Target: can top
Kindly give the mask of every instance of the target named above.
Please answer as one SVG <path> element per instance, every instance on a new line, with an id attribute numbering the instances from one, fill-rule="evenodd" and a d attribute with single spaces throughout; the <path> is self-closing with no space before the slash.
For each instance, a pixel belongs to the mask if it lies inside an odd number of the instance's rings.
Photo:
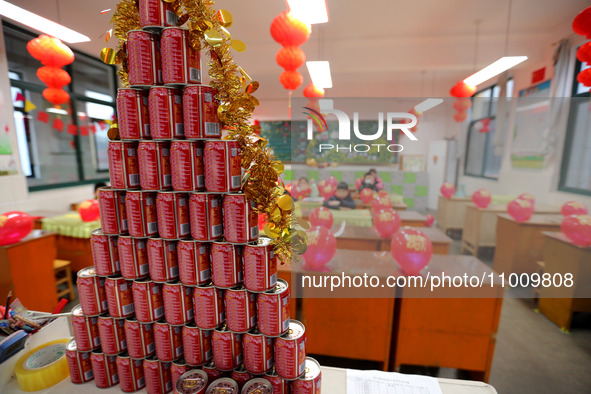
<path id="1" fill-rule="evenodd" d="M 71 312 L 72 314 L 72 316 L 84 316 L 81 305 L 79 303 L 78 305 L 74 306 Z"/>
<path id="2" fill-rule="evenodd" d="M 146 91 L 143 89 L 136 88 L 130 87 L 126 87 L 128 88 L 118 88 L 117 91 L 136 91 L 141 93 Z"/>
<path id="3" fill-rule="evenodd" d="M 183 366 L 187 365 L 187 364 L 184 358 L 183 359 L 182 357 L 178 359 L 173 361 L 172 362 L 173 365 Z"/>
<path id="4" fill-rule="evenodd" d="M 148 94 L 152 94 L 152 92 L 157 92 L 163 90 L 163 89 L 168 90 L 178 91 L 180 94 L 181 90 L 177 87 L 165 86 L 153 86 L 149 89 L 150 93 Z"/>
<path id="5" fill-rule="evenodd" d="M 210 361 L 202 366 L 202 368 L 213 369 L 217 369 L 214 364 L 212 359 L 211 361 L 210 359 Z"/>
<path id="6" fill-rule="evenodd" d="M 225 324 L 220 327 L 214 329 L 214 331 L 221 332 L 231 332 L 227 327 L 227 325 Z"/>
<path id="7" fill-rule="evenodd" d="M 294 340 L 299 338 L 303 336 L 305 332 L 305 326 L 300 322 L 296 320 L 290 320 L 289 325 L 289 327 L 286 333 L 280 337 L 280 338 L 288 340 Z"/>
<path id="8" fill-rule="evenodd" d="M 89 267 L 84 268 L 78 272 L 77 276 L 81 278 L 86 278 L 95 277 L 96 275 L 95 269 L 93 265 Z"/>
<path id="9" fill-rule="evenodd" d="M 91 232 L 91 235 L 99 236 L 100 235 L 105 235 L 102 231 L 102 230 L 103 229 L 99 228 L 94 230 Z"/>
<path id="10" fill-rule="evenodd" d="M 117 355 L 118 360 L 119 359 L 126 358 L 131 358 L 127 352 L 123 352 Z"/>
<path id="11" fill-rule="evenodd" d="M 233 372 L 242 373 L 248 373 L 248 372 L 245 367 L 244 364 L 242 364 L 235 368 L 234 368 Z"/>
<path id="12" fill-rule="evenodd" d="M 256 327 L 252 329 L 248 332 L 244 334 L 246 335 L 255 336 L 263 336 L 263 335 Z"/>
<path id="13" fill-rule="evenodd" d="M 279 376 L 276 372 L 275 368 L 274 367 L 269 371 L 268 371 L 263 375 L 266 376 L 274 378 L 279 378 Z"/>
<path id="14" fill-rule="evenodd" d="M 187 372 L 180 376 L 176 383 L 176 391 L 181 394 L 191 394 L 200 392 L 207 386 L 208 382 L 208 375 L 204 371 L 195 369 Z"/>
<path id="15" fill-rule="evenodd" d="M 258 238 L 256 245 L 250 245 L 253 246 L 265 246 L 265 247 L 270 245 L 271 243 L 271 239 L 269 238 L 263 237 L 259 237 L 261 238 Z"/>
<path id="16" fill-rule="evenodd" d="M 300 380 L 306 380 L 306 381 L 315 379 L 321 374 L 320 365 L 317 360 L 311 357 L 306 357 L 305 364 L 305 372 L 303 377 L 300 377 Z"/>
<path id="17" fill-rule="evenodd" d="M 254 378 L 245 383 L 241 392 L 241 394 L 269 394 L 273 393 L 273 388 L 270 382 L 265 379 L 261 378 Z"/>
<path id="18" fill-rule="evenodd" d="M 270 294 L 280 294 L 288 290 L 288 284 L 285 280 L 281 279 L 278 279 L 276 285 L 271 289 L 265 292 L 265 293 Z"/>
<path id="19" fill-rule="evenodd" d="M 205 394 L 214 394 L 227 392 L 228 393 L 238 393 L 238 385 L 233 379 L 227 378 L 220 378 L 211 383 L 207 389 Z"/>
<path id="20" fill-rule="evenodd" d="M 245 287 L 241 284 L 240 284 L 236 286 L 235 287 L 226 289 L 226 291 L 235 292 L 243 292 L 247 291 Z"/>
<path id="21" fill-rule="evenodd" d="M 66 346 L 66 350 L 71 351 L 75 351 L 77 350 L 77 346 L 76 341 L 73 337 L 69 342 L 67 342 Z"/>

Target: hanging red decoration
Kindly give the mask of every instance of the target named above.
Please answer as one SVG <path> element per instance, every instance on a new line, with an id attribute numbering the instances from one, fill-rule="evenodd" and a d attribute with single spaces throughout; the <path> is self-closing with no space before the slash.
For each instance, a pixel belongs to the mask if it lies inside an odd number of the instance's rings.
<path id="1" fill-rule="evenodd" d="M 460 112 L 464 112 L 472 107 L 472 100 L 468 98 L 459 98 L 457 99 L 456 99 L 453 105 L 453 107 L 456 111 Z"/>
<path id="2" fill-rule="evenodd" d="M 43 91 L 43 97 L 51 103 L 57 105 L 65 103 L 69 101 L 70 97 L 68 93 L 62 89 L 52 88 L 48 88 Z"/>
<path id="3" fill-rule="evenodd" d="M 310 82 L 303 91 L 303 93 L 304 97 L 311 98 L 321 98 L 325 96 L 325 91 L 323 88 L 319 88 L 315 86 L 312 82 Z"/>
<path id="4" fill-rule="evenodd" d="M 591 87 L 591 67 L 580 72 L 577 76 L 577 81 L 585 86 L 590 87 Z"/>
<path id="5" fill-rule="evenodd" d="M 462 81 L 460 81 L 450 89 L 450 95 L 453 97 L 469 97 L 473 95 L 476 91 L 476 87 L 471 85 L 469 85 Z"/>
<path id="6" fill-rule="evenodd" d="M 276 62 L 287 71 L 295 71 L 305 63 L 306 56 L 303 50 L 298 47 L 292 46 L 285 46 L 278 51 L 276 55 Z"/>
<path id="7" fill-rule="evenodd" d="M 467 113 L 465 112 L 456 112 L 454 115 L 454 120 L 457 122 L 464 122 L 467 118 Z"/>
<path id="8" fill-rule="evenodd" d="M 28 52 L 36 59 L 46 66 L 61 67 L 70 64 L 74 61 L 74 54 L 69 47 L 62 43 L 59 39 L 42 34 L 38 37 L 28 42 L 27 47 Z"/>
<path id="9" fill-rule="evenodd" d="M 51 66 L 45 66 L 38 69 L 36 73 L 39 79 L 43 82 L 50 88 L 55 88 L 59 89 L 67 85 L 71 82 L 71 78 L 69 74 L 64 70 L 60 68 Z"/>
<path id="10" fill-rule="evenodd" d="M 280 81 L 284 88 L 288 90 L 296 90 L 303 82 L 303 76 L 299 72 L 295 71 L 284 71 L 280 76 Z"/>
<path id="11" fill-rule="evenodd" d="M 582 62 L 584 62 L 591 63 L 591 41 L 589 41 L 581 46 L 577 51 L 577 59 Z"/>
<path id="12" fill-rule="evenodd" d="M 311 34 L 311 26 L 296 18 L 287 10 L 286 10 L 276 16 L 271 25 L 270 29 L 271 35 L 275 41 L 284 46 L 299 46 L 305 43 L 309 38 Z"/>
<path id="13" fill-rule="evenodd" d="M 591 7 L 588 7 L 579 13 L 574 19 L 572 23 L 572 28 L 575 33 L 579 35 L 585 36 L 586 38 L 591 39 Z"/>

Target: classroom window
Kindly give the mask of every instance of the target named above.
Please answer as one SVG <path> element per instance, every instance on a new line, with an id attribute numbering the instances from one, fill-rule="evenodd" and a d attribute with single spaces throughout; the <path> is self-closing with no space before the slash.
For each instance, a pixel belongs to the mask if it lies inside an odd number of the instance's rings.
<path id="1" fill-rule="evenodd" d="M 471 119 L 468 131 L 464 169 L 464 175 L 493 179 L 497 179 L 501 166 L 503 151 L 494 145 L 496 132 L 500 132 L 505 135 L 506 130 L 497 130 L 496 123 L 497 104 L 501 89 L 497 84 L 478 92 L 472 98 L 473 104 L 471 111 Z M 513 79 L 507 80 L 506 97 L 512 97 L 513 91 Z"/>
<path id="2" fill-rule="evenodd" d="M 116 77 L 115 68 L 89 56 L 75 51 L 75 62 L 64 68 L 72 78 L 72 83 L 64 88 L 70 95 L 71 100 L 63 105 L 55 106 L 44 99 L 42 93 L 46 86 L 37 78 L 36 71 L 42 64 L 31 56 L 26 49 L 26 43 L 38 35 L 3 22 L 3 27 L 8 64 L 18 148 L 22 172 L 26 176 L 30 191 L 72 186 L 108 180 L 107 137 L 110 122 L 115 116 Z"/>
<path id="3" fill-rule="evenodd" d="M 579 72 L 590 67 L 591 65 L 577 60 L 575 67 L 572 95 L 570 106 L 570 110 L 566 133 L 560 176 L 559 189 L 563 191 L 589 195 L 591 195 L 591 114 L 589 102 L 590 94 L 590 88 L 578 83 L 576 77 Z"/>

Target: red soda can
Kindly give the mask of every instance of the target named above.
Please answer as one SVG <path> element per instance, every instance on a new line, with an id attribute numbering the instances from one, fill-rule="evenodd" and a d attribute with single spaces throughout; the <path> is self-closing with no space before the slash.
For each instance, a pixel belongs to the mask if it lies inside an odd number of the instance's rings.
<path id="1" fill-rule="evenodd" d="M 149 94 L 149 106 L 151 130 L 152 138 L 156 140 L 163 139 L 167 140 L 184 138 L 184 129 L 182 109 L 182 92 L 178 89 L 167 87 L 151 87 Z"/>
<path id="2" fill-rule="evenodd" d="M 173 388 L 171 377 L 171 366 L 170 362 L 164 362 L 158 359 L 154 356 L 143 360 L 143 366 L 146 385 L 146 391 L 151 394 L 164 394 L 170 392 Z"/>
<path id="3" fill-rule="evenodd" d="M 108 141 L 108 154 L 109 172 L 112 189 L 135 189 L 140 187 L 139 176 L 139 168 L 137 152 L 138 143 L 130 141 Z"/>
<path id="4" fill-rule="evenodd" d="M 253 378 L 251 374 L 244 368 L 244 365 L 240 365 L 240 366 L 231 371 L 230 378 L 233 379 L 238 385 L 240 390 L 243 390 L 242 389 L 247 382 Z"/>
<path id="5" fill-rule="evenodd" d="M 243 251 L 244 285 L 249 291 L 256 292 L 263 292 L 273 288 L 277 283 L 277 258 L 274 252 L 270 239 L 266 238 L 259 238 L 256 245 L 245 245 Z"/>
<path id="6" fill-rule="evenodd" d="M 170 158 L 171 162 L 172 186 L 175 191 L 186 191 L 203 190 L 205 186 L 204 175 L 203 150 L 203 141 L 172 140 L 171 145 Z"/>
<path id="7" fill-rule="evenodd" d="M 90 352 L 82 352 L 77 349 L 77 343 L 75 339 L 71 339 L 66 345 L 66 355 L 72 383 L 76 384 L 80 384 L 88 382 L 94 378 L 90 356 Z"/>
<path id="8" fill-rule="evenodd" d="M 171 377 L 173 388 L 175 388 L 176 384 L 180 377 L 181 376 L 187 372 L 190 368 L 182 357 L 179 359 L 171 363 Z"/>
<path id="9" fill-rule="evenodd" d="M 151 356 L 155 351 L 154 332 L 152 323 L 142 323 L 134 318 L 127 318 L 124 323 L 124 330 L 127 341 L 127 350 L 130 357 L 137 359 L 142 359 Z"/>
<path id="10" fill-rule="evenodd" d="M 193 320 L 192 288 L 184 286 L 179 282 L 175 283 L 163 283 L 163 297 L 165 317 L 166 322 L 172 325 L 183 325 Z"/>
<path id="11" fill-rule="evenodd" d="M 96 387 L 101 388 L 108 388 L 117 384 L 119 380 L 116 363 L 116 355 L 108 355 L 97 349 L 90 354 L 90 358 Z"/>
<path id="12" fill-rule="evenodd" d="M 163 317 L 164 313 L 162 294 L 162 286 L 148 278 L 134 281 L 132 285 L 132 288 L 134 303 L 137 307 L 135 313 L 138 321 L 144 323 L 151 323 L 158 320 Z"/>
<path id="13" fill-rule="evenodd" d="M 147 190 L 163 190 L 172 188 L 171 177 L 170 154 L 170 143 L 167 141 L 140 141 L 138 146 L 139 179 L 142 189 Z"/>
<path id="14" fill-rule="evenodd" d="M 221 127 L 217 112 L 219 106 L 219 102 L 215 97 L 216 92 L 210 86 L 202 85 L 197 86 L 187 86 L 183 91 L 183 116 L 185 128 L 185 137 L 189 139 L 217 139 L 221 138 Z"/>
<path id="15" fill-rule="evenodd" d="M 118 237 L 105 235 L 100 228 L 92 231 L 90 239 L 91 241 L 91 248 L 95 270 L 98 275 L 104 276 L 117 275 L 120 271 L 120 262 L 118 250 Z"/>
<path id="16" fill-rule="evenodd" d="M 105 283 L 105 288 L 110 316 L 114 318 L 125 318 L 133 315 L 135 310 L 133 296 L 131 287 L 131 283 L 119 275 L 118 277 L 107 277 Z"/>
<path id="17" fill-rule="evenodd" d="M 212 382 L 208 387 L 205 393 L 207 394 L 228 393 L 238 393 L 239 391 L 238 384 L 234 380 L 230 378 L 224 377 L 225 378 L 220 378 Z"/>
<path id="18" fill-rule="evenodd" d="M 209 381 L 214 381 L 223 377 L 226 376 L 227 373 L 216 368 L 215 364 L 214 364 L 213 360 L 206 364 L 201 367 L 203 371 L 207 374 Z"/>
<path id="19" fill-rule="evenodd" d="M 257 317 L 256 310 L 256 295 L 247 291 L 242 285 L 236 288 L 227 289 L 225 294 L 226 323 L 229 330 L 235 332 L 244 333 L 256 326 Z"/>
<path id="20" fill-rule="evenodd" d="M 117 109 L 120 138 L 123 140 L 128 140 L 151 139 L 150 129 L 148 103 L 148 91 L 142 89 L 126 88 L 119 88 L 117 94 Z"/>
<path id="21" fill-rule="evenodd" d="M 156 194 L 157 193 L 139 190 L 137 191 L 128 191 L 126 194 L 126 198 L 125 203 L 128 222 L 128 230 L 130 235 L 134 237 L 149 237 L 158 234 L 156 204 Z"/>
<path id="22" fill-rule="evenodd" d="M 77 350 L 83 352 L 88 352 L 100 347 L 100 341 L 97 322 L 99 321 L 97 316 L 84 316 L 80 305 L 76 305 L 72 310 L 71 318 L 73 335 L 77 345 Z"/>
<path id="23" fill-rule="evenodd" d="M 195 322 L 198 327 L 205 330 L 209 330 L 217 328 L 225 322 L 224 295 L 224 291 L 216 288 L 211 284 L 210 285 L 195 287 L 193 291 L 193 303 L 195 312 L 194 315 Z"/>
<path id="24" fill-rule="evenodd" d="M 205 394 L 206 389 L 208 385 L 209 379 L 207 374 L 202 370 L 198 370 L 194 369 L 186 372 L 180 376 L 176 383 L 175 387 L 176 393 L 181 394 Z"/>
<path id="25" fill-rule="evenodd" d="M 306 338 L 304 325 L 300 322 L 292 319 L 289 324 L 289 329 L 284 335 L 275 339 L 274 349 L 275 359 L 275 368 L 278 375 L 284 379 L 289 380 L 298 379 L 305 371 L 305 365 L 306 355 L 305 346 Z"/>
<path id="26" fill-rule="evenodd" d="M 109 187 L 102 187 L 98 189 L 98 197 L 100 213 L 100 217 L 102 232 L 107 235 L 113 235 L 126 234 L 128 230 L 127 218 L 125 206 L 125 198 L 126 192 L 122 191 L 114 190 Z"/>
<path id="27" fill-rule="evenodd" d="M 246 243 L 255 241 L 259 235 L 258 220 L 258 215 L 254 210 L 254 203 L 247 200 L 246 195 L 241 192 L 236 194 L 229 194 L 224 196 L 223 204 L 224 220 L 224 236 L 226 241 L 234 243 Z"/>
<path id="28" fill-rule="evenodd" d="M 243 356 L 242 349 L 242 334 L 233 333 L 224 326 L 214 330 L 212 334 L 212 338 L 213 360 L 216 367 L 222 371 L 231 371 L 242 363 Z"/>
<path id="29" fill-rule="evenodd" d="M 187 286 L 194 286 L 203 285 L 209 283 L 211 279 L 210 254 L 210 249 L 209 244 L 196 241 L 192 240 L 179 240 L 177 244 L 177 252 L 180 282 Z"/>
<path id="30" fill-rule="evenodd" d="M 276 372 L 274 368 L 273 370 L 264 374 L 263 378 L 270 382 L 273 388 L 273 393 L 284 394 L 290 394 L 290 387 L 291 385 L 289 381 L 282 379 Z"/>
<path id="31" fill-rule="evenodd" d="M 116 356 L 116 364 L 120 382 L 120 388 L 122 392 L 132 393 L 139 390 L 145 386 L 145 382 L 143 366 L 143 360 L 135 360 L 125 353 Z"/>
<path id="32" fill-rule="evenodd" d="M 80 304 L 84 315 L 89 316 L 95 316 L 106 312 L 108 307 L 105 290 L 105 279 L 97 276 L 93 267 L 88 267 L 79 271 L 77 275 L 77 286 Z"/>
<path id="33" fill-rule="evenodd" d="M 319 363 L 314 359 L 310 357 L 306 357 L 305 366 L 305 372 L 303 376 L 296 380 L 292 382 L 292 394 L 321 394 L 321 371 Z"/>
<path id="34" fill-rule="evenodd" d="M 159 234 L 161 238 L 168 239 L 177 239 L 184 238 L 190 235 L 189 208 L 189 199 L 187 193 L 169 192 L 158 192 L 156 202 Z"/>
<path id="35" fill-rule="evenodd" d="M 266 292 L 258 294 L 257 305 L 259 317 L 258 322 L 258 328 L 264 335 L 272 337 L 280 336 L 290 328 L 290 293 L 288 284 L 285 280 L 280 279 L 274 288 Z"/>
<path id="36" fill-rule="evenodd" d="M 240 190 L 241 186 L 241 160 L 239 154 L 238 142 L 233 140 L 222 140 L 218 141 L 206 141 L 204 151 L 205 179 L 205 187 L 208 192 L 221 193 L 236 192 Z"/>
<path id="37" fill-rule="evenodd" d="M 133 87 L 148 87 L 162 84 L 162 76 L 159 45 L 159 37 L 157 34 L 141 30 L 133 30 L 128 32 L 127 37 L 127 55 L 129 75 L 129 84 Z"/>
<path id="38" fill-rule="evenodd" d="M 254 329 L 249 332 L 244 334 L 243 339 L 243 344 L 244 364 L 247 371 L 255 375 L 260 375 L 271 370 L 274 363 L 274 353 L 273 348 L 274 342 L 273 338 L 263 336 L 257 329 Z"/>
<path id="39" fill-rule="evenodd" d="M 127 345 L 124 328 L 125 319 L 118 319 L 108 316 L 99 316 L 98 321 L 98 328 L 102 352 L 108 355 L 116 355 L 126 350 L 127 349 Z"/>
<path id="40" fill-rule="evenodd" d="M 178 21 L 178 17 L 174 11 L 172 6 L 170 3 L 160 0 L 140 0 L 139 3 L 140 25 L 142 28 L 159 30 L 166 26 L 175 26 Z"/>
<path id="41" fill-rule="evenodd" d="M 222 288 L 230 288 L 235 286 L 243 280 L 242 261 L 240 247 L 226 242 L 214 242 L 211 247 L 212 273 L 212 281 L 215 286 Z"/>
<path id="42" fill-rule="evenodd" d="M 205 242 L 223 238 L 223 226 L 222 195 L 203 193 L 191 193 L 189 201 L 190 211 L 191 235 L 194 240 Z"/>
<path id="43" fill-rule="evenodd" d="M 270 394 L 274 393 L 273 387 L 270 382 L 262 378 L 255 378 L 246 382 L 244 385 L 241 394 Z"/>
<path id="44" fill-rule="evenodd" d="M 213 356 L 212 351 L 211 334 L 211 330 L 202 330 L 194 324 L 188 324 L 182 327 L 182 338 L 184 353 L 184 358 L 189 365 L 196 366 L 202 365 L 210 361 Z"/>
<path id="45" fill-rule="evenodd" d="M 128 236 L 119 236 L 118 243 L 119 259 L 121 266 L 121 275 L 128 280 L 134 280 L 145 277 L 149 275 L 149 269 L 147 251 L 147 241 L 143 238 L 135 238 Z"/>
<path id="46" fill-rule="evenodd" d="M 201 66 L 200 51 L 195 49 L 190 43 L 188 30 L 176 27 L 170 27 L 162 30 L 161 35 L 161 52 L 162 74 L 163 83 L 169 85 L 201 84 Z"/>
<path id="47" fill-rule="evenodd" d="M 165 362 L 171 362 L 179 358 L 183 355 L 182 334 L 182 326 L 172 326 L 162 320 L 158 322 L 154 323 L 154 335 L 156 350 L 156 354 L 158 359 Z"/>
<path id="48" fill-rule="evenodd" d="M 175 280 L 178 278 L 178 265 L 176 245 L 176 241 L 165 240 L 161 238 L 149 238 L 147 242 L 147 249 L 150 277 L 156 282 L 167 282 Z"/>

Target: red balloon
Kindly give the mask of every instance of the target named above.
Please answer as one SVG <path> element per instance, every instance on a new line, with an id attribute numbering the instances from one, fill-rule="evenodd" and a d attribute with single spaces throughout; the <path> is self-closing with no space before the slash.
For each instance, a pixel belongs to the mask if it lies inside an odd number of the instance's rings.
<path id="1" fill-rule="evenodd" d="M 585 247 L 591 246 L 591 216 L 587 215 L 574 216 L 568 216 L 563 219 L 561 226 L 561 230 L 567 238 L 577 245 Z"/>
<path id="2" fill-rule="evenodd" d="M 435 220 L 435 218 L 432 214 L 428 214 L 424 217 L 426 217 L 425 223 L 424 221 L 426 227 L 431 227 L 433 224 Z"/>
<path id="3" fill-rule="evenodd" d="M 364 204 L 368 204 L 372 201 L 374 193 L 372 189 L 366 188 L 360 192 L 360 197 L 362 201 Z"/>
<path id="4" fill-rule="evenodd" d="M 591 41 L 589 41 L 581 46 L 577 51 L 576 55 L 578 60 L 582 62 L 584 62 L 591 63 Z"/>
<path id="5" fill-rule="evenodd" d="M 381 210 L 382 209 L 388 209 L 392 208 L 392 203 L 389 197 L 380 197 L 378 194 L 378 197 L 374 199 L 371 203 L 371 210 L 375 213 Z"/>
<path id="6" fill-rule="evenodd" d="M 317 207 L 311 212 L 309 217 L 310 223 L 312 227 L 317 227 L 319 226 L 324 227 L 330 230 L 333 225 L 333 216 L 330 209 L 323 207 Z"/>
<path id="7" fill-rule="evenodd" d="M 507 207 L 507 211 L 512 218 L 519 222 L 525 222 L 530 219 L 534 212 L 534 208 L 530 201 L 517 198 L 513 200 L 509 203 Z"/>
<path id="8" fill-rule="evenodd" d="M 27 47 L 28 52 L 36 59 L 46 66 L 62 67 L 72 63 L 75 57 L 74 54 L 69 47 L 64 44 L 59 39 L 42 34 L 38 37 L 28 42 Z"/>
<path id="9" fill-rule="evenodd" d="M 460 81 L 450 89 L 450 95 L 453 97 L 469 97 L 473 95 L 476 91 L 476 86 L 469 85 L 464 82 L 465 81 Z"/>
<path id="10" fill-rule="evenodd" d="M 490 204 L 492 199 L 491 194 L 488 190 L 484 189 L 477 189 L 472 195 L 472 200 L 477 207 L 480 208 L 487 208 Z"/>
<path id="11" fill-rule="evenodd" d="M 303 76 L 297 71 L 284 71 L 280 76 L 280 81 L 284 88 L 288 90 L 296 90 L 303 82 Z"/>
<path id="12" fill-rule="evenodd" d="M 530 202 L 533 208 L 535 205 L 535 199 L 532 194 L 526 193 L 521 193 L 517 198 L 522 200 L 526 200 Z"/>
<path id="13" fill-rule="evenodd" d="M 393 236 L 399 229 L 401 224 L 401 220 L 399 216 L 395 211 L 390 208 L 385 208 L 385 207 L 376 212 L 373 221 L 374 227 L 382 238 L 389 238 Z"/>
<path id="14" fill-rule="evenodd" d="M 561 212 L 562 216 L 581 215 L 587 215 L 588 213 L 587 207 L 581 203 L 574 201 L 569 201 L 562 205 Z"/>
<path id="15" fill-rule="evenodd" d="M 440 191 L 441 193 L 444 197 L 449 199 L 450 198 L 455 194 L 455 186 L 452 184 L 448 182 L 446 182 L 441 186 Z"/>
<path id="16" fill-rule="evenodd" d="M 585 86 L 590 87 L 591 87 L 591 68 L 587 68 L 579 73 L 577 76 L 577 81 Z"/>
<path id="17" fill-rule="evenodd" d="M 49 88 L 55 88 L 59 89 L 71 82 L 71 78 L 69 74 L 64 70 L 57 67 L 45 66 L 38 69 L 36 74 L 40 80 L 46 84 Z"/>
<path id="18" fill-rule="evenodd" d="M 465 121 L 467 118 L 467 113 L 465 112 L 456 112 L 454 115 L 454 119 L 455 121 L 460 123 Z"/>
<path id="19" fill-rule="evenodd" d="M 311 26 L 296 18 L 287 10 L 285 10 L 274 18 L 270 27 L 271 36 L 272 36 L 274 40 L 283 46 L 300 46 L 308 40 L 311 34 Z"/>
<path id="20" fill-rule="evenodd" d="M 574 19 L 572 23 L 572 28 L 575 33 L 579 35 L 585 36 L 586 38 L 591 39 L 591 7 L 588 7 L 579 13 Z"/>
<path id="21" fill-rule="evenodd" d="M 57 105 L 65 103 L 70 100 L 70 96 L 65 90 L 61 89 L 52 88 L 48 88 L 43 91 L 42 95 L 45 99 L 51 103 Z"/>
<path id="22" fill-rule="evenodd" d="M 93 199 L 89 200 L 86 200 L 81 203 L 78 208 L 78 213 L 80 214 L 82 221 L 87 222 L 95 221 L 99 219 L 99 205 L 97 200 Z"/>
<path id="23" fill-rule="evenodd" d="M 468 98 L 460 98 L 456 99 L 453 105 L 453 107 L 456 111 L 460 112 L 464 112 L 470 108 L 471 108 L 472 104 L 472 100 Z"/>
<path id="24" fill-rule="evenodd" d="M 306 56 L 303 50 L 298 47 L 292 46 L 287 46 L 282 48 L 277 52 L 276 57 L 276 62 L 287 71 L 295 71 L 305 63 Z"/>
<path id="25" fill-rule="evenodd" d="M 334 195 L 336 191 L 336 187 L 326 183 L 325 182 L 323 187 L 319 187 L 319 193 L 323 196 L 325 200 L 327 200 Z"/>
<path id="26" fill-rule="evenodd" d="M 315 86 L 311 81 L 304 89 L 303 93 L 304 97 L 311 98 L 320 98 L 325 96 L 325 92 L 323 88 L 319 88 Z"/>
<path id="27" fill-rule="evenodd" d="M 34 222 L 32 217 L 26 213 L 19 211 L 11 211 L 0 215 L 0 245 L 7 245 L 15 243 L 19 241 L 28 235 L 32 231 Z"/>
<path id="28" fill-rule="evenodd" d="M 336 239 L 330 230 L 322 226 L 318 226 L 312 228 L 306 232 L 308 240 L 307 245 L 307 249 L 303 256 L 307 268 L 314 269 L 320 269 L 332 259 L 336 251 Z"/>
<path id="29" fill-rule="evenodd" d="M 328 184 L 333 185 L 336 187 L 338 185 L 338 181 L 336 177 L 334 176 L 329 176 L 326 181 Z"/>
<path id="30" fill-rule="evenodd" d="M 428 265 L 432 255 L 432 244 L 429 238 L 421 231 L 414 228 L 406 227 L 395 233 L 391 242 L 391 253 L 405 275 L 419 275 L 421 270 Z"/>
<path id="31" fill-rule="evenodd" d="M 381 198 L 385 197 L 389 198 L 389 193 L 385 190 L 381 190 L 378 192 L 378 196 Z"/>

